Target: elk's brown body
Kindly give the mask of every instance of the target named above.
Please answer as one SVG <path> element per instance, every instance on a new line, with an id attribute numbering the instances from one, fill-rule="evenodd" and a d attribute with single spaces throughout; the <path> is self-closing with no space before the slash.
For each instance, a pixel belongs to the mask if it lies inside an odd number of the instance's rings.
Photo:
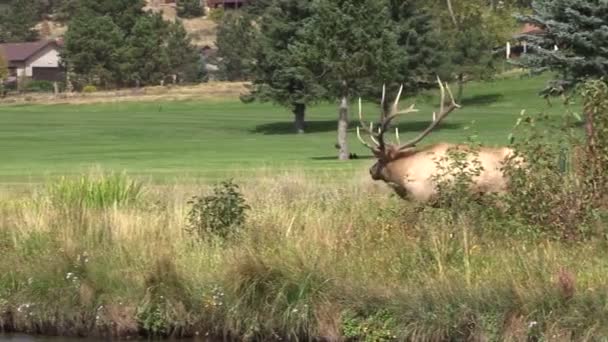
<path id="1" fill-rule="evenodd" d="M 417 111 L 413 105 L 406 110 L 398 111 L 398 106 L 401 89 L 394 103 L 390 114 L 383 119 L 376 130 L 373 124 L 366 125 L 363 121 L 360 104 L 359 109 L 359 115 L 362 127 L 357 127 L 357 135 L 360 141 L 372 151 L 378 161 L 369 169 L 372 179 L 387 182 L 401 197 L 424 202 L 432 198 L 436 193 L 436 185 L 432 176 L 446 172 L 441 168 L 441 164 L 447 161 L 450 149 L 465 151 L 469 148 L 463 145 L 439 143 L 420 148 L 414 147 L 422 140 L 450 113 L 461 106 L 456 104 L 448 87 L 438 80 L 441 91 L 441 107 L 439 113 L 433 113 L 433 119 L 429 126 L 416 138 L 404 144 L 397 145 L 389 144 L 384 141 L 384 136 L 391 122 L 396 116 Z M 513 155 L 513 150 L 505 147 L 482 147 L 474 153 L 467 153 L 468 168 L 474 168 L 481 167 L 480 174 L 473 178 L 470 190 L 478 194 L 491 193 L 500 193 L 506 190 L 507 180 L 502 170 L 504 164 Z M 368 132 L 375 147 L 369 144 L 360 136 L 360 128 Z M 444 104 L 446 91 L 449 95 L 450 104 L 446 107 Z M 455 175 L 447 173 L 446 177 L 450 178 Z M 385 99 L 383 90 L 382 105 Z M 396 133 L 398 141 L 398 131 Z"/>
<path id="2" fill-rule="evenodd" d="M 445 171 L 440 169 L 442 162 L 446 160 L 450 149 L 466 150 L 468 146 L 443 143 L 438 143 L 418 149 L 413 148 L 397 152 L 391 159 L 381 159 L 369 169 L 372 179 L 384 181 L 392 187 L 400 197 L 425 202 L 432 198 L 436 193 L 436 185 L 432 176 Z M 500 193 L 506 190 L 506 180 L 501 169 L 513 152 L 510 148 L 499 147 L 495 148 L 486 147 L 479 149 L 475 154 L 468 154 L 468 164 L 470 168 L 481 167 L 480 174 L 472 179 L 472 191 L 479 194 L 492 193 Z M 445 178 L 452 178 L 454 174 L 447 174 Z"/>

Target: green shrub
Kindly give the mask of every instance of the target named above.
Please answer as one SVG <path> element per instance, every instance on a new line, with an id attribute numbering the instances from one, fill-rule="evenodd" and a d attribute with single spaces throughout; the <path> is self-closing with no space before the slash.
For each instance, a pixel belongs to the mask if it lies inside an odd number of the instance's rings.
<path id="1" fill-rule="evenodd" d="M 504 167 L 504 172 L 509 177 L 508 192 L 503 199 L 507 207 L 506 211 L 508 215 L 520 219 L 530 228 L 557 238 L 576 239 L 583 237 L 586 233 L 586 225 L 593 209 L 588 199 L 588 195 L 581 183 L 579 177 L 571 168 L 570 160 L 576 145 L 575 139 L 567 125 L 563 127 L 556 127 L 550 124 L 548 115 L 541 114 L 534 118 L 523 113 L 516 127 L 522 131 L 522 136 L 513 143 L 514 154 Z M 525 160 L 525 167 L 518 167 L 515 160 Z"/>
<path id="2" fill-rule="evenodd" d="M 33 80 L 28 82 L 27 82 L 25 86 L 24 87 L 24 91 L 29 92 L 53 92 L 54 90 L 53 82 L 49 81 L 37 80 Z"/>
<path id="3" fill-rule="evenodd" d="M 590 81 L 584 84 L 582 88 L 582 94 L 584 105 L 584 110 L 587 120 L 586 127 L 587 139 L 583 153 L 585 166 L 581 171 L 584 181 L 585 188 L 590 193 L 590 200 L 599 206 L 604 206 L 608 197 L 608 79 Z"/>
<path id="4" fill-rule="evenodd" d="M 90 93 L 97 92 L 97 87 L 93 85 L 88 85 L 84 86 L 82 91 L 85 93 Z"/>
<path id="5" fill-rule="evenodd" d="M 250 209 L 242 195 L 239 191 L 239 187 L 230 180 L 222 182 L 213 189 L 213 194 L 201 197 L 195 196 L 187 203 L 193 205 L 187 216 L 187 230 L 203 238 L 207 235 L 211 234 L 222 238 L 226 238 L 237 230 L 244 224 L 246 217 L 246 211 Z"/>
<path id="6" fill-rule="evenodd" d="M 116 174 L 112 173 L 108 175 L 102 175 L 96 178 L 86 175 L 82 176 L 78 179 L 71 179 L 63 178 L 49 187 L 49 191 L 50 197 L 54 204 L 69 207 L 76 207 L 105 208 L 113 206 L 122 206 L 131 205 L 137 203 L 141 196 L 143 187 L 141 183 L 131 179 L 124 174 Z"/>

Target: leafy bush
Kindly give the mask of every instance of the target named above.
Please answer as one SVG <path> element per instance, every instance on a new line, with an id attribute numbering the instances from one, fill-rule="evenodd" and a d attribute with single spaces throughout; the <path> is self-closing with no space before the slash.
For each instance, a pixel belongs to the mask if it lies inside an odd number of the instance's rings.
<path id="1" fill-rule="evenodd" d="M 84 86 L 82 91 L 85 93 L 92 93 L 97 91 L 97 87 L 93 85 L 88 85 Z"/>
<path id="2" fill-rule="evenodd" d="M 27 82 L 24 88 L 25 91 L 30 92 L 53 92 L 54 90 L 53 82 L 41 80 L 33 80 Z"/>
<path id="3" fill-rule="evenodd" d="M 582 95 L 584 103 L 584 109 L 587 119 L 586 127 L 587 135 L 587 140 L 584 153 L 585 165 L 581 174 L 584 178 L 584 184 L 591 197 L 590 199 L 597 205 L 605 205 L 608 192 L 608 79 L 590 81 L 583 85 L 582 90 Z"/>
<path id="4" fill-rule="evenodd" d="M 82 176 L 78 179 L 71 179 L 63 178 L 58 182 L 52 184 L 49 189 L 51 200 L 57 205 L 69 207 L 76 207 L 105 208 L 113 206 L 122 206 L 131 205 L 138 202 L 142 194 L 143 187 L 141 183 L 130 179 L 124 173 L 120 174 L 112 173 L 108 175 L 102 175 L 96 178 L 86 175 Z"/>
<path id="5" fill-rule="evenodd" d="M 576 143 L 568 124 L 564 127 L 551 127 L 548 121 L 548 116 L 542 114 L 537 117 L 532 117 L 523 113 L 516 127 L 522 128 L 522 137 L 513 144 L 515 153 L 505 165 L 504 172 L 509 177 L 508 194 L 503 198 L 507 208 L 507 214 L 519 219 L 528 225 L 537 229 L 541 232 L 558 238 L 573 239 L 581 238 L 585 233 L 585 228 L 592 210 L 591 204 L 588 200 L 588 193 L 582 185 L 578 176 L 571 170 L 570 162 Z M 525 167 L 517 167 L 514 160 L 525 160 Z"/>
<path id="6" fill-rule="evenodd" d="M 246 219 L 246 211 L 250 209 L 242 195 L 239 191 L 239 187 L 230 180 L 222 182 L 214 187 L 213 194 L 201 197 L 195 196 L 187 203 L 193 205 L 187 216 L 187 230 L 198 235 L 201 239 L 210 234 L 223 238 L 228 237 L 243 225 Z"/>
<path id="7" fill-rule="evenodd" d="M 457 147 L 448 150 L 446 156 L 435 161 L 437 166 L 438 172 L 431 177 L 435 185 L 437 192 L 435 203 L 441 207 L 450 208 L 458 212 L 464 208 L 475 200 L 474 183 L 474 178 L 479 176 L 483 170 L 481 163 L 478 158 L 478 146 L 470 145 L 465 148 Z"/>

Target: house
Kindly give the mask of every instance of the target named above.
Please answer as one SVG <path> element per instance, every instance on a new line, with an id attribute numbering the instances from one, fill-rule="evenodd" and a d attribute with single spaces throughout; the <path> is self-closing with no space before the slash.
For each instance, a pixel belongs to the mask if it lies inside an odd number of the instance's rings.
<path id="1" fill-rule="evenodd" d="M 9 78 L 18 79 L 22 77 L 35 80 L 60 81 L 64 80 L 64 69 L 61 63 L 59 53 L 59 42 L 52 40 L 46 40 L 44 41 L 0 44 L 0 51 L 8 62 Z"/>
<path id="2" fill-rule="evenodd" d="M 220 8 L 218 7 L 225 8 L 239 8 L 248 3 L 249 3 L 249 0 L 207 0 L 207 6 L 211 8 Z"/>
<path id="3" fill-rule="evenodd" d="M 507 42 L 506 53 L 507 59 L 513 58 L 517 58 L 524 54 L 528 53 L 531 49 L 527 41 L 527 37 L 532 36 L 540 36 L 545 33 L 544 29 L 532 24 L 527 23 L 522 26 L 518 32 L 513 35 L 514 42 Z M 557 46 L 553 48 L 557 50 Z"/>

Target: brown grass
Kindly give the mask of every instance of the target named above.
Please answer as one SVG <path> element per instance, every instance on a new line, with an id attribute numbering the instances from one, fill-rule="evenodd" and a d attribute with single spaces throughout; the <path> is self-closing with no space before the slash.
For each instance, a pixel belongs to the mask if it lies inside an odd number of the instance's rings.
<path id="1" fill-rule="evenodd" d="M 130 101 L 134 102 L 159 101 L 200 100 L 238 100 L 239 96 L 247 92 L 246 82 L 210 82 L 197 85 L 181 86 L 159 86 L 143 87 L 138 90 L 134 89 L 129 89 L 110 91 L 100 91 L 92 93 L 62 93 L 56 96 L 52 94 L 24 94 L 0 99 L 0 105 L 7 104 L 22 104 L 26 103 L 39 104 L 84 104 L 125 102 Z"/>

